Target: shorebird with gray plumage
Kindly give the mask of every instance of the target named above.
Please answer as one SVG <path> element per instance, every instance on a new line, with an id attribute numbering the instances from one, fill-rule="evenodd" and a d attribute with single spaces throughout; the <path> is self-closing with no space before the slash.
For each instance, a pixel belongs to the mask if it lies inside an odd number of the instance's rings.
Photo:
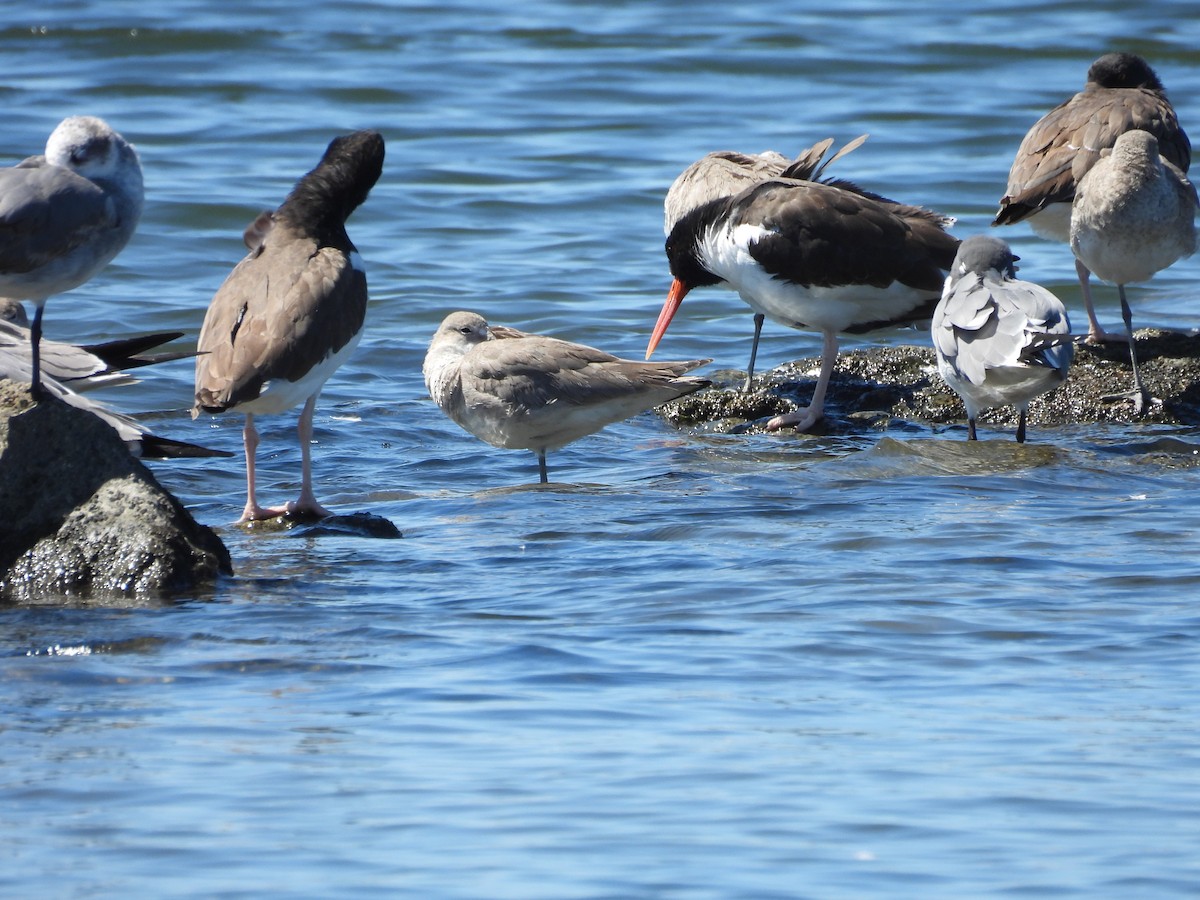
<path id="1" fill-rule="evenodd" d="M 592 347 L 493 325 L 476 313 L 461 311 L 447 315 L 433 336 L 423 364 L 425 382 L 432 398 L 451 420 L 476 437 L 499 448 L 531 450 L 538 456 L 540 483 L 548 482 L 546 453 L 631 416 L 709 386 L 709 380 L 685 374 L 712 360 L 648 363 L 622 359 Z"/>
<path id="2" fill-rule="evenodd" d="M 1156 136 L 1163 156 L 1185 173 L 1190 166 L 1190 141 L 1180 124 L 1158 76 L 1145 60 L 1132 53 L 1108 53 L 1098 58 L 1089 68 L 1084 89 L 1059 105 L 1036 122 L 1023 139 L 1012 164 L 1005 192 L 993 225 L 1006 225 L 1026 220 L 1038 236 L 1063 243 L 1070 242 L 1072 204 L 1078 183 L 1123 133 L 1133 130 L 1144 130 Z M 1089 320 L 1088 340 L 1094 344 L 1111 338 L 1098 323 L 1090 290 L 1090 272 L 1085 263 L 1077 258 L 1076 269 Z"/>
<path id="3" fill-rule="evenodd" d="M 212 299 L 198 341 L 193 415 L 238 411 L 245 413 L 244 440 L 247 471 L 247 500 L 241 522 L 286 515 L 322 517 L 331 514 L 316 501 L 312 485 L 310 450 L 315 402 L 326 380 L 351 356 L 362 334 L 368 297 L 366 276 L 356 249 L 345 230 L 346 219 L 364 202 L 382 172 L 385 142 L 376 131 L 361 131 L 333 139 L 319 164 L 302 178 L 273 215 L 260 216 L 243 235 L 250 252 L 233 270 Z M 255 479 L 256 415 L 281 413 L 303 402 L 298 428 L 302 460 L 302 485 L 299 499 L 280 507 L 266 508 L 257 504 Z"/>
<path id="4" fill-rule="evenodd" d="M 673 182 L 664 199 L 664 235 L 669 236 L 677 222 L 689 211 L 712 201 L 732 196 L 755 184 L 778 178 L 817 182 L 829 165 L 862 145 L 868 137 L 864 134 L 848 143 L 826 161 L 825 156 L 834 143 L 833 138 L 828 138 L 803 151 L 793 160 L 772 150 L 756 154 L 746 154 L 735 151 L 713 151 L 687 167 Z M 762 312 L 754 311 L 754 332 L 744 391 L 751 390 L 757 352 L 765 317 Z"/>
<path id="5" fill-rule="evenodd" d="M 124 248 L 136 229 L 143 208 L 144 196 L 142 170 L 134 147 L 102 120 L 91 116 L 73 116 L 62 121 L 49 136 L 44 155 L 31 157 L 12 167 L 0 169 L 0 297 L 33 303 L 35 310 L 30 326 L 31 392 L 36 399 L 40 393 L 40 345 L 44 304 L 49 298 L 72 289 L 90 280 Z"/>
<path id="6" fill-rule="evenodd" d="M 1110 153 L 1099 160 L 1080 181 L 1074 198 L 1070 234 L 1071 247 L 1078 260 L 1099 278 L 1117 284 L 1130 350 L 1133 378 L 1132 390 L 1113 399 L 1132 399 L 1136 416 L 1145 412 L 1152 400 L 1141 379 L 1133 335 L 1132 318 L 1125 288 L 1128 283 L 1145 281 L 1183 257 L 1193 254 L 1196 248 L 1195 216 L 1198 206 L 1196 189 L 1179 168 L 1161 155 L 1159 142 L 1151 133 L 1134 129 L 1119 136 Z"/>
<path id="7" fill-rule="evenodd" d="M 1016 257 L 1004 241 L 986 236 L 972 236 L 961 243 L 933 317 L 931 329 L 940 375 L 965 403 L 968 419 L 968 440 L 976 440 L 976 419 L 981 412 L 1001 406 L 1015 406 L 1020 414 L 1015 440 L 1025 442 L 1027 407 L 1032 400 L 1064 383 L 1074 351 L 1066 308 L 1054 294 L 1039 285 L 1016 278 Z"/>

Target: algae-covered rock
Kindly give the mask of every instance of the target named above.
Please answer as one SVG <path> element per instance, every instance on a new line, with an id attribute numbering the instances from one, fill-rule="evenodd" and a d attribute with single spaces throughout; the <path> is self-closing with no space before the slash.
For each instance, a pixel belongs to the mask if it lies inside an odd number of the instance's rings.
<path id="1" fill-rule="evenodd" d="M 25 385 L 0 379 L 0 600 L 28 603 L 87 602 L 163 599 L 232 571 L 229 553 L 216 533 L 197 522 L 140 461 L 133 458 L 116 432 L 95 416 L 51 397 L 34 404 Z"/>
<path id="2" fill-rule="evenodd" d="M 1155 424 L 1200 425 L 1200 335 L 1148 329 L 1135 332 L 1141 375 L 1152 395 L 1162 401 L 1141 417 L 1134 420 L 1129 402 L 1115 402 L 1106 398 L 1130 389 L 1132 378 L 1127 344 L 1078 345 L 1066 384 L 1030 403 L 1027 420 L 1031 426 L 1135 422 Z M 827 433 L 860 431 L 892 418 L 935 424 L 966 422 L 964 405 L 938 375 L 932 347 L 907 345 L 856 349 L 840 354 L 826 398 L 826 419 L 818 426 Z M 663 415 L 678 426 L 704 425 L 719 431 L 764 431 L 767 419 L 809 401 L 820 362 L 814 358 L 782 365 L 756 380 L 757 390 L 744 395 L 737 386 L 700 392 L 659 408 Z M 1017 415 L 1012 408 L 992 410 L 980 416 L 980 423 L 1003 428 L 1016 427 Z"/>

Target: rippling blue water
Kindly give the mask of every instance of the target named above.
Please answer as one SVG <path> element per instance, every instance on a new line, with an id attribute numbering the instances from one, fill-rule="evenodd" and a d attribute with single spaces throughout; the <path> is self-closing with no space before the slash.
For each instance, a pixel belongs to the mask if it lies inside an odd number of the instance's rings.
<path id="1" fill-rule="evenodd" d="M 578 2 L 298 5 L 263 1 L 241 7 L 197 2 L 69 4 L 0 13 L 5 160 L 36 152 L 60 117 L 101 114 L 140 147 L 149 197 L 139 234 L 106 273 L 47 307 L 47 334 L 76 341 L 139 330 L 198 329 L 209 298 L 241 254 L 240 230 L 261 208 L 276 205 L 337 132 L 373 126 L 389 141 L 385 176 L 349 227 L 370 268 L 373 303 L 359 354 L 328 383 L 318 410 L 315 474 L 325 504 L 389 517 L 404 540 L 248 533 L 229 526 L 243 503 L 241 460 L 155 466 L 156 474 L 228 542 L 239 574 L 201 595 L 153 609 L 22 608 L 0 611 L 0 894 L 13 895 L 544 897 L 1194 896 L 1200 888 L 1199 517 L 1194 506 L 1200 438 L 1194 429 L 1094 426 L 1036 430 L 1026 447 L 903 423 L 849 437 L 682 434 L 646 414 L 551 455 L 552 486 L 538 489 L 532 455 L 491 449 L 460 432 L 426 399 L 419 363 L 436 322 L 455 308 L 639 357 L 667 286 L 660 199 L 679 169 L 712 148 L 795 151 L 825 137 L 872 136 L 837 168 L 875 191 L 957 215 L 960 236 L 987 227 L 1020 136 L 1041 113 L 1080 87 L 1088 64 L 1106 48 L 1135 49 L 1157 66 L 1186 126 L 1200 130 L 1200 58 L 1192 3 L 951 2 L 810 4 Z M 745 365 L 750 316 L 732 292 L 693 293 L 660 350 L 663 358 L 715 357 L 714 370 Z M 105 397 L 172 436 L 238 450 L 240 421 L 190 420 L 191 366 L 162 365 L 137 389 Z M 1194 258 L 1135 291 L 1138 323 L 1191 328 L 1200 323 Z M 298 489 L 293 417 L 263 420 L 262 499 L 278 503 Z M 1081 310 L 1069 251 L 1010 229 L 1023 270 Z M 817 337 L 767 326 L 760 366 L 816 354 Z M 1118 321 L 1112 291 L 1099 290 L 1103 320 Z M 924 340 L 904 332 L 872 341 Z"/>

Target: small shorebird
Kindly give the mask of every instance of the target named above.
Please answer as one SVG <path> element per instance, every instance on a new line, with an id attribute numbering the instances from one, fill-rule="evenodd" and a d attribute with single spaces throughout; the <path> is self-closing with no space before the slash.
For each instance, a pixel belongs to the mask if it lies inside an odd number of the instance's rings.
<path id="1" fill-rule="evenodd" d="M 664 200 L 664 235 L 669 236 L 676 223 L 689 211 L 708 202 L 734 195 L 755 184 L 778 178 L 812 181 L 820 180 L 825 169 L 831 164 L 860 146 L 868 137 L 864 134 L 845 145 L 828 160 L 823 161 L 834 140 L 829 137 L 805 150 L 792 160 L 774 151 L 767 151 L 757 154 L 746 154 L 733 151 L 718 151 L 710 152 L 683 171 L 671 185 Z M 754 332 L 744 391 L 751 389 L 757 353 L 765 315 L 756 311 L 753 318 Z"/>
<path id="2" fill-rule="evenodd" d="M 240 521 L 244 522 L 284 515 L 322 517 L 331 514 L 316 501 L 312 486 L 310 450 L 314 405 L 325 382 L 352 353 L 361 337 L 368 297 L 366 276 L 345 228 L 346 220 L 365 200 L 382 172 L 384 141 L 376 131 L 361 131 L 333 139 L 317 167 L 302 177 L 281 206 L 268 217 L 260 216 L 243 237 L 251 251 L 232 271 L 211 301 L 198 341 L 193 416 L 237 409 L 245 413 L 244 439 L 247 471 L 247 502 Z M 302 488 L 298 499 L 279 508 L 263 508 L 256 502 L 255 453 L 258 441 L 254 415 L 280 413 L 303 402 L 298 428 L 302 460 Z"/>
<path id="3" fill-rule="evenodd" d="M 1161 155 L 1185 173 L 1190 165 L 1190 143 L 1157 75 L 1145 60 L 1132 53 L 1108 53 L 1098 58 L 1089 68 L 1084 89 L 1049 112 L 1034 124 L 1021 143 L 1011 168 L 1005 193 L 992 225 L 1006 225 L 1026 220 L 1040 237 L 1064 243 L 1070 242 L 1072 203 L 1078 183 L 1122 134 L 1133 129 L 1151 132 L 1159 141 Z M 1096 318 L 1089 283 L 1089 267 L 1077 257 L 1076 268 L 1089 321 L 1088 341 L 1095 344 L 1110 339 Z"/>
<path id="4" fill-rule="evenodd" d="M 1025 442 L 1027 407 L 1031 400 L 1059 386 L 1065 380 L 1073 353 L 1068 315 L 1060 299 L 1040 285 L 1016 279 L 1015 257 L 1007 244 L 999 239 L 976 235 L 962 241 L 933 317 L 931 329 L 940 375 L 965 403 L 968 419 L 968 440 L 976 440 L 976 420 L 979 413 L 1000 406 L 1015 406 L 1020 413 L 1016 441 Z"/>
<path id="5" fill-rule="evenodd" d="M 688 211 L 675 225 L 665 244 L 673 281 L 649 342 L 646 359 L 652 354 L 686 294 L 695 287 L 724 283 L 736 290 L 753 310 L 792 328 L 820 331 L 823 336 L 822 366 L 809 406 L 768 421 L 769 431 L 794 424 L 801 432 L 812 428 L 823 416 L 824 398 L 837 356 L 839 332 L 857 333 L 928 320 L 939 297 L 945 270 L 950 267 L 959 241 L 944 231 L 954 220 L 925 209 L 892 202 L 843 181 L 832 183 L 778 179 L 757 184 L 732 197 L 714 200 Z"/>
<path id="6" fill-rule="evenodd" d="M 540 482 L 547 483 L 546 453 L 617 422 L 710 385 L 709 380 L 684 374 L 712 360 L 654 363 L 625 360 L 587 346 L 488 324 L 482 315 L 461 311 L 448 314 L 434 335 L 424 360 L 423 373 L 430 395 L 447 416 L 468 432 L 495 447 L 532 450 L 538 457 Z"/>
<path id="7" fill-rule="evenodd" d="M 0 169 L 0 297 L 31 302 L 36 309 L 30 326 L 31 392 L 35 399 L 40 396 L 40 345 L 44 304 L 48 298 L 72 289 L 90 280 L 122 250 L 136 229 L 142 211 L 144 196 L 142 171 L 136 150 L 104 121 L 87 115 L 65 118 L 49 136 L 44 155 L 30 157 L 15 166 Z"/>
<path id="8" fill-rule="evenodd" d="M 1158 140 L 1149 132 L 1134 129 L 1119 136 L 1110 153 L 1099 160 L 1081 180 L 1075 193 L 1070 232 L 1071 247 L 1078 260 L 1099 278 L 1117 284 L 1133 369 L 1133 389 L 1112 399 L 1132 399 L 1135 416 L 1144 413 L 1152 400 L 1142 381 L 1133 337 L 1132 318 L 1125 289 L 1127 283 L 1145 281 L 1181 258 L 1191 255 L 1196 249 L 1195 217 L 1198 206 L 1196 189 L 1179 168 L 1161 155 Z"/>

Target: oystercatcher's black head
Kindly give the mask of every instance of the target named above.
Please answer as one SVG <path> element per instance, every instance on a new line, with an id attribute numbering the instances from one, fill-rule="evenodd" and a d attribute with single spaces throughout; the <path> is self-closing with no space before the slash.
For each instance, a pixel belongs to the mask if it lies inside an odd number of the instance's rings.
<path id="1" fill-rule="evenodd" d="M 717 200 L 695 208 L 680 218 L 666 239 L 665 250 L 672 276 L 689 290 L 696 287 L 715 285 L 723 280 L 705 268 L 700 253 L 700 244 L 708 230 L 714 226 L 722 209 L 728 205 L 726 200 Z"/>

